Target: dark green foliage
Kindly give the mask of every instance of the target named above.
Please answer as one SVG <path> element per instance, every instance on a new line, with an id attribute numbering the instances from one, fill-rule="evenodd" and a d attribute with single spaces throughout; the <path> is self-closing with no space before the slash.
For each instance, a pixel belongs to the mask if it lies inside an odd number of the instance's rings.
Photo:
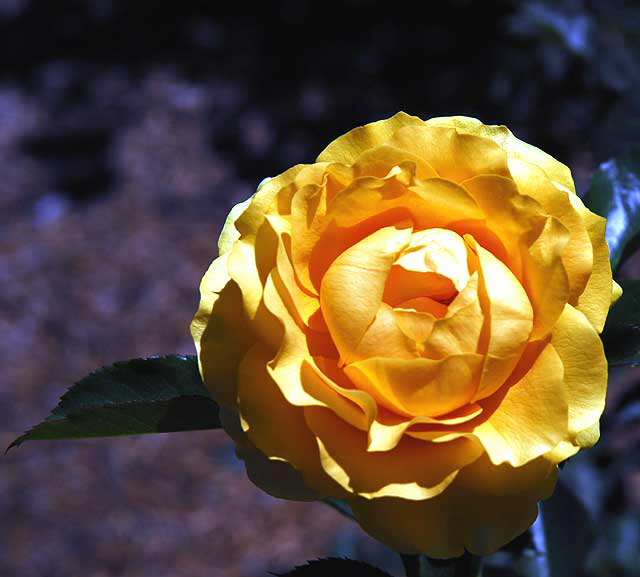
<path id="1" fill-rule="evenodd" d="M 594 542 L 594 532 L 591 520 L 583 505 L 569 489 L 562 482 L 558 482 L 553 495 L 541 504 L 541 511 L 547 556 L 548 577 L 579 576 L 584 569 L 586 560 Z"/>
<path id="2" fill-rule="evenodd" d="M 623 288 L 623 294 L 610 311 L 602 336 L 608 360 L 610 365 L 626 365 L 637 366 L 640 362 L 640 279 L 624 279 L 619 282 Z"/>
<path id="3" fill-rule="evenodd" d="M 341 558 L 327 558 L 310 561 L 305 565 L 299 566 L 286 573 L 271 573 L 277 577 L 392 577 L 387 573 L 366 563 L 354 560 Z"/>
<path id="4" fill-rule="evenodd" d="M 218 406 L 210 397 L 200 378 L 197 361 L 194 356 L 173 355 L 162 357 L 124 361 L 100 369 L 81 380 L 67 391 L 49 417 L 13 442 L 10 448 L 31 440 L 100 437 L 219 428 Z"/>
<path id="5" fill-rule="evenodd" d="M 467 553 L 457 558 L 440 560 L 429 558 L 423 555 L 402 555 L 402 559 L 407 577 L 480 577 L 482 574 L 482 558 Z"/>
<path id="6" fill-rule="evenodd" d="M 640 241 L 640 148 L 636 147 L 620 157 L 608 161 L 599 166 L 592 180 L 591 186 L 584 199 L 586 205 L 590 210 L 608 219 L 606 237 L 610 252 L 611 265 L 614 270 L 637 248 Z"/>

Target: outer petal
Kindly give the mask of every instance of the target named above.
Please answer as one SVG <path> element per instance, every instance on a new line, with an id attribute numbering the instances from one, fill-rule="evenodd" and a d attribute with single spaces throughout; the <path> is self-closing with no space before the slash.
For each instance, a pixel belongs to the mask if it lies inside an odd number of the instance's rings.
<path id="1" fill-rule="evenodd" d="M 282 394 L 290 404 L 297 406 L 314 405 L 325 406 L 320 399 L 316 398 L 305 389 L 301 377 L 302 366 L 305 359 L 310 358 L 309 342 L 307 337 L 293 319 L 286 307 L 276 287 L 273 274 L 268 276 L 265 287 L 265 308 L 272 319 L 280 328 L 280 334 L 279 339 L 280 347 L 275 357 L 268 362 L 267 369 L 271 377 L 280 389 Z"/>
<path id="2" fill-rule="evenodd" d="M 242 429 L 238 414 L 232 411 L 221 409 L 220 414 L 221 423 L 226 432 L 234 441 L 236 448 L 236 453 L 245 463 L 248 476 L 253 483 L 274 497 L 279 498 L 302 501 L 309 501 L 318 500 L 323 497 L 309 488 L 305 482 L 300 472 L 289 463 L 278 459 L 270 459 L 263 453 L 257 449 Z"/>
<path id="3" fill-rule="evenodd" d="M 328 224 L 326 216 L 327 204 L 353 180 L 352 170 L 342 165 L 330 164 L 326 168 L 320 184 L 313 182 L 301 185 L 295 193 L 291 201 L 291 212 L 289 216 L 292 236 L 296 239 L 291 248 L 292 259 L 297 277 L 304 288 L 312 295 L 317 295 L 317 291 L 311 279 L 310 267 L 312 263 L 312 257 L 320 239 Z"/>
<path id="4" fill-rule="evenodd" d="M 422 126 L 424 122 L 415 116 L 411 116 L 403 112 L 399 112 L 391 118 L 371 123 L 354 129 L 336 139 L 325 148 L 317 158 L 317 162 L 338 162 L 349 165 L 355 163 L 359 156 L 367 150 L 387 142 L 394 133 L 403 126 L 414 125 Z"/>
<path id="5" fill-rule="evenodd" d="M 273 272 L 279 293 L 285 302 L 292 315 L 301 326 L 306 326 L 323 330 L 327 330 L 323 323 L 318 322 L 320 314 L 319 308 L 320 304 L 317 296 L 310 295 L 299 283 L 291 261 L 291 233 L 288 221 L 280 217 L 268 216 L 268 221 L 279 239 L 276 258 L 277 266 Z"/>
<path id="6" fill-rule="evenodd" d="M 431 178 L 423 180 L 418 180 L 409 189 L 418 195 L 418 202 L 412 211 L 412 216 L 416 224 L 416 228 L 433 228 L 440 227 L 453 229 L 450 225 L 459 221 L 483 220 L 483 214 L 474 200 L 462 186 L 442 178 Z"/>
<path id="7" fill-rule="evenodd" d="M 497 491 L 485 491 L 466 487 L 464 481 L 468 467 L 464 468 L 447 490 L 434 498 L 417 502 L 397 498 L 361 499 L 349 500 L 358 521 L 367 532 L 397 551 L 413 554 L 421 553 L 436 558 L 449 558 L 458 556 L 468 551 L 477 555 L 486 555 L 494 552 L 530 527 L 537 516 L 537 501 L 551 495 L 556 479 L 555 466 L 546 478 L 539 479 L 537 483 L 527 485 L 518 493 L 501 494 Z M 538 469 L 538 464 L 530 466 Z"/>
<path id="8" fill-rule="evenodd" d="M 311 165 L 304 165 L 300 164 L 293 167 L 281 174 L 266 181 L 261 184 L 256 192 L 250 199 L 248 206 L 238 214 L 238 216 L 233 222 L 235 227 L 242 237 L 254 237 L 264 221 L 265 215 L 273 211 L 274 207 L 277 206 L 278 197 L 283 191 L 291 188 L 299 174 L 306 170 L 318 170 Z"/>
<path id="9" fill-rule="evenodd" d="M 235 241 L 240 238 L 240 234 L 235 225 L 237 220 L 248 207 L 252 201 L 253 195 L 245 200 L 233 206 L 226 218 L 218 242 L 218 252 L 220 256 L 230 251 Z"/>
<path id="10" fill-rule="evenodd" d="M 359 156 L 353 167 L 354 171 L 356 177 L 363 176 L 373 176 L 381 178 L 385 176 L 396 166 L 413 163 L 416 177 L 422 179 L 438 176 L 437 172 L 430 166 L 426 160 L 408 152 L 387 144 L 383 144 L 374 148 L 368 149 Z"/>
<path id="11" fill-rule="evenodd" d="M 448 224 L 461 220 L 482 219 L 483 214 L 469 193 L 455 183 L 439 177 L 416 179 L 413 173 L 414 167 L 408 162 L 393 168 L 384 178 L 363 176 L 355 180 L 343 190 L 337 194 L 327 208 L 327 214 L 339 227 L 348 228 L 364 222 L 368 219 L 390 213 L 400 220 L 397 215 L 402 214 L 404 219 L 411 218 L 418 229 L 438 228 L 446 228 Z"/>
<path id="12" fill-rule="evenodd" d="M 269 214 L 290 214 L 292 199 L 301 184 L 317 184 L 322 182 L 327 167 L 323 163 L 313 165 L 298 165 L 264 183 L 252 198 L 248 207 L 243 211 L 235 222 L 235 227 L 240 235 L 233 245 L 229 255 L 229 273 L 241 288 L 246 311 L 251 320 L 256 317 L 261 302 L 263 284 L 267 276 L 276 263 L 277 237 L 266 221 Z"/>
<path id="13" fill-rule="evenodd" d="M 320 468 L 320 456 L 313 436 L 307 427 L 302 408 L 289 405 L 266 369 L 271 355 L 269 351 L 260 345 L 255 345 L 244 358 L 239 369 L 239 411 L 242 428 L 254 446 L 270 459 L 286 461 L 302 472 L 308 486 L 323 495 L 335 495 L 341 493 Z M 276 418 L 278 427 L 273 425 Z M 295 430 L 295 435 L 290 434 Z"/>
<path id="14" fill-rule="evenodd" d="M 505 126 L 493 125 L 486 125 L 474 118 L 462 116 L 431 118 L 424 124 L 431 125 L 453 126 L 461 132 L 480 136 L 491 139 L 502 147 L 510 158 L 520 159 L 541 167 L 549 177 L 553 181 L 575 194 L 575 189 L 570 169 L 545 152 L 534 146 L 520 140 Z"/>
<path id="15" fill-rule="evenodd" d="M 569 413 L 568 430 L 570 439 L 574 441 L 579 433 L 597 423 L 604 409 L 607 383 L 607 363 L 602 343 L 596 331 L 583 313 L 567 304 L 552 333 L 551 343 L 558 354 L 564 366 L 564 384 L 568 400 Z M 597 438 L 590 434 L 584 440 L 594 444 Z"/>
<path id="16" fill-rule="evenodd" d="M 420 433 L 412 431 L 413 426 L 426 424 L 439 426 L 444 425 L 455 425 L 467 422 L 481 414 L 483 410 L 481 406 L 474 403 L 470 403 L 454 411 L 437 417 L 431 417 L 419 416 L 408 419 L 379 407 L 376 417 L 372 422 L 369 429 L 369 442 L 367 450 L 371 452 L 378 451 L 389 451 L 395 448 L 405 433 L 414 438 L 421 439 Z M 450 435 L 446 440 L 452 440 L 464 436 L 459 434 Z M 440 426 L 440 441 L 445 442 L 444 434 Z"/>
<path id="17" fill-rule="evenodd" d="M 569 239 L 569 231 L 556 219 L 550 216 L 539 235 L 529 243 L 528 247 L 523 248 L 524 272 L 524 282 L 531 299 L 534 312 L 534 322 L 531 336 L 531 340 L 543 338 L 551 331 L 569 298 L 570 292 L 569 280 L 562 259 L 562 254 Z"/>
<path id="18" fill-rule="evenodd" d="M 621 286 L 614 280 L 612 283 L 611 305 L 615 304 L 618 299 L 622 296 L 623 292 L 623 290 Z"/>
<path id="19" fill-rule="evenodd" d="M 578 197 L 572 197 L 573 204 L 581 214 L 593 247 L 593 272 L 583 292 L 579 297 L 576 308 L 584 313 L 599 334 L 603 329 L 611 302 L 617 293 L 614 289 L 608 249 L 605 238 L 606 220 L 588 210 Z"/>
<path id="20" fill-rule="evenodd" d="M 197 352 L 200 370 L 204 382 L 216 400 L 221 406 L 233 409 L 237 406 L 237 389 L 236 378 L 238 365 L 246 352 L 255 340 L 244 312 L 241 293 L 237 284 L 229 278 L 227 271 L 228 252 L 211 264 L 200 285 L 201 299 L 199 308 L 191 324 L 191 333 L 194 339 Z"/>
<path id="21" fill-rule="evenodd" d="M 552 345 L 546 345 L 527 371 L 525 366 L 530 362 L 525 353 L 521 366 L 513 374 L 526 371 L 520 380 L 511 386 L 505 385 L 502 390 L 491 398 L 481 403 L 490 417 L 474 429 L 474 435 L 482 442 L 492 463 L 496 464 L 507 463 L 515 467 L 521 466 L 553 449 L 560 441 L 567 437 L 567 396 L 563 383 L 563 366 L 560 357 Z"/>
<path id="22" fill-rule="evenodd" d="M 464 488 L 473 492 L 499 496 L 520 493 L 531 490 L 544 485 L 549 476 L 553 474 L 556 466 L 544 457 L 539 457 L 522 466 L 514 467 L 506 463 L 498 465 L 493 464 L 486 453 L 464 469 L 456 485 L 460 488 Z"/>
<path id="23" fill-rule="evenodd" d="M 317 407 L 306 407 L 305 414 L 307 423 L 316 436 L 324 470 L 346 490 L 368 498 L 379 498 L 385 496 L 399 496 L 412 500 L 428 499 L 442 492 L 456 476 L 458 470 L 479 457 L 483 449 L 473 440 L 459 439 L 450 443 L 435 445 L 406 437 L 391 451 L 383 453 L 367 452 L 367 434 L 351 427 L 328 410 Z"/>
<path id="24" fill-rule="evenodd" d="M 555 187 L 540 168 L 522 160 L 512 160 L 509 164 L 511 172 L 520 192 L 537 200 L 545 209 L 548 214 L 556 218 L 566 227 L 570 234 L 568 241 L 561 256 L 564 267 L 567 272 L 570 289 L 569 301 L 574 304 L 578 297 L 584 290 L 593 268 L 593 253 L 591 243 L 582 218 L 573 206 L 570 199 L 573 194 Z"/>
<path id="25" fill-rule="evenodd" d="M 500 146 L 491 140 L 478 136 L 460 132 L 453 127 L 426 125 L 420 126 L 406 126 L 395 132 L 389 143 L 394 146 L 426 160 L 436 171 L 442 177 L 458 183 L 480 174 L 496 174 L 509 177 L 509 170 L 507 164 L 507 156 Z"/>
<path id="26" fill-rule="evenodd" d="M 316 357 L 312 360 L 307 359 L 303 361 L 300 375 L 304 389 L 328 407 L 341 419 L 352 426 L 361 430 L 366 431 L 374 420 L 378 412 L 378 408 L 373 398 L 367 392 L 357 389 L 346 377 L 338 366 L 336 360 L 319 357 Z"/>
<path id="27" fill-rule="evenodd" d="M 540 229 L 546 217 L 543 207 L 533 199 L 519 194 L 515 184 L 510 178 L 493 175 L 480 175 L 463 182 L 462 186 L 469 192 L 483 212 L 487 223 L 487 227 L 496 234 L 506 249 L 505 262 L 516 276 L 522 281 L 522 237 L 530 231 Z"/>

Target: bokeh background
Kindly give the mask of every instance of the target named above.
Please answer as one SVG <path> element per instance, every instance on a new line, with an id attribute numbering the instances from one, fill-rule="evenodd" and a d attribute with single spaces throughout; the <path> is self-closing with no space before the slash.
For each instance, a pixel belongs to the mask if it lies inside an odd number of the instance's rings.
<path id="1" fill-rule="evenodd" d="M 399 3 L 346 0 L 335 6 L 325 2 L 130 2 L 123 0 L 0 0 L 0 446 L 5 447 L 21 432 L 45 417 L 68 386 L 95 368 L 122 359 L 166 353 L 193 353 L 187 326 L 197 305 L 199 280 L 215 254 L 216 238 L 229 208 L 252 193 L 259 181 L 296 163 L 311 162 L 328 142 L 352 127 L 404 111 L 424 117 L 466 113 L 489 123 L 506 124 L 519 136 L 569 164 L 581 193 L 598 164 L 640 142 L 640 5 L 634 1 L 559 0 L 427 3 L 420 9 Z M 325 505 L 279 502 L 252 487 L 223 432 L 199 432 L 136 438 L 28 444 L 0 458 L 0 577 L 50 577 L 73 575 L 92 577 L 259 577 L 323 555 L 349 555 L 395 569 L 383 550 Z M 638 370 L 613 372 L 603 438 L 597 449 L 567 465 L 565 476 L 599 529 L 590 546 L 586 575 L 640 575 L 640 429 L 634 416 L 616 419 L 618 403 L 640 396 Z M 636 258 L 622 272 L 640 277 Z"/>

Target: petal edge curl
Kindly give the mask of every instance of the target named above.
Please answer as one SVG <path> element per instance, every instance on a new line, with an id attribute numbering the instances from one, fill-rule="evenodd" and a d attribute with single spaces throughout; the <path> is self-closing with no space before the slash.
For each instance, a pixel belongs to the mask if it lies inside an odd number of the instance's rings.
<path id="1" fill-rule="evenodd" d="M 579 309 L 567 304 L 552 333 L 551 343 L 561 359 L 564 369 L 564 384 L 569 399 L 568 426 L 569 439 L 575 441 L 580 432 L 597 423 L 604 409 L 607 384 L 607 362 L 602 343 L 596 331 L 585 315 Z"/>
<path id="2" fill-rule="evenodd" d="M 387 142 L 396 130 L 406 125 L 423 125 L 424 121 L 417 117 L 409 115 L 403 112 L 399 112 L 392 117 L 355 128 L 331 142 L 317 157 L 317 162 L 338 162 L 349 165 L 354 164 L 360 155 L 367 150 Z"/>
<path id="3" fill-rule="evenodd" d="M 239 363 L 255 340 L 244 311 L 241 292 L 238 286 L 229 276 L 227 270 L 228 252 L 213 261 L 203 278 L 200 286 L 201 298 L 198 310 L 191 323 L 190 328 L 196 349 L 200 371 L 204 383 L 221 406 L 231 409 L 237 408 L 237 381 L 236 374 Z"/>
<path id="4" fill-rule="evenodd" d="M 394 496 L 413 501 L 430 499 L 441 493 L 451 484 L 459 469 L 479 458 L 483 448 L 473 439 L 458 439 L 445 444 L 435 445 L 406 437 L 392 450 L 384 453 L 367 451 L 367 435 L 345 423 L 329 410 L 319 407 L 305 407 L 304 412 L 308 427 L 315 435 L 324 471 L 345 490 L 368 499 Z"/>
<path id="5" fill-rule="evenodd" d="M 488 455 L 494 465 L 506 463 L 514 467 L 520 467 L 551 450 L 562 440 L 567 437 L 568 417 L 568 405 L 563 379 L 563 365 L 559 355 L 551 344 L 547 344 L 535 358 L 533 344 L 530 349 L 535 359 L 522 378 L 514 384 L 481 403 L 489 413 L 494 406 L 495 410 L 488 419 L 476 427 L 473 433 L 483 444 Z M 528 364 L 526 352 L 521 363 Z"/>
<path id="6" fill-rule="evenodd" d="M 429 119 L 425 123 L 429 125 L 437 125 L 452 126 L 461 131 L 491 139 L 502 147 L 510 157 L 524 160 L 541 167 L 552 181 L 559 183 L 569 191 L 575 194 L 575 187 L 570 169 L 548 154 L 540 149 L 517 138 L 505 125 L 485 125 L 479 120 L 471 117 L 461 116 L 453 116 L 451 117 L 441 117 Z"/>

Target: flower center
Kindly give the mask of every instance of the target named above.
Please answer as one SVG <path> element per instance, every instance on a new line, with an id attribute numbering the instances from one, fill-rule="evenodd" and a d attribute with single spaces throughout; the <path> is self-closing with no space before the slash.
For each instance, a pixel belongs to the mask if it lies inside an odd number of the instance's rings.
<path id="1" fill-rule="evenodd" d="M 413 232 L 408 246 L 401 251 L 392 266 L 384 288 L 383 301 L 394 308 L 412 309 L 433 314 L 438 318 L 446 314 L 446 307 L 466 285 L 469 279 L 469 272 L 467 264 L 467 248 L 465 242 L 457 233 L 446 229 L 434 228 Z"/>
<path id="2" fill-rule="evenodd" d="M 384 406 L 402 414 L 440 415 L 464 405 L 475 391 L 482 356 L 476 353 L 483 322 L 483 316 L 478 297 L 478 275 L 475 271 L 475 256 L 461 236 L 450 230 L 435 228 L 416 231 L 399 225 L 381 229 L 348 249 L 337 258 L 325 274 L 321 289 L 322 312 L 340 355 L 340 364 L 355 385 L 369 392 Z"/>

